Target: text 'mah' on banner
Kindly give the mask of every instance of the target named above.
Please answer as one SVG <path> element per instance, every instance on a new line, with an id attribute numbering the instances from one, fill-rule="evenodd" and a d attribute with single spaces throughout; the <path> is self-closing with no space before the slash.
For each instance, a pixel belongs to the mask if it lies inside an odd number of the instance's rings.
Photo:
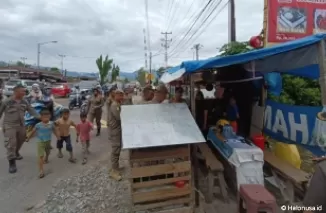
<path id="1" fill-rule="evenodd" d="M 312 152 L 315 155 L 319 156 L 325 154 L 326 146 L 326 108 L 320 107 L 298 106 L 283 104 L 268 100 L 266 103 L 264 118 L 264 133 L 272 138 L 281 142 L 290 143 L 300 145 Z"/>

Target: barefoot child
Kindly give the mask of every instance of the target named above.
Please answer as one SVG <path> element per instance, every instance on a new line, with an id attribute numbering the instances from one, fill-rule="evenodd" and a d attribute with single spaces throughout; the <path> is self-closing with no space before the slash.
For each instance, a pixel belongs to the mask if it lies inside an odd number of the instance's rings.
<path id="1" fill-rule="evenodd" d="M 57 142 L 58 156 L 59 158 L 63 158 L 62 150 L 64 141 L 66 144 L 66 149 L 69 153 L 70 155 L 69 162 L 74 163 L 76 162 L 76 160 L 73 155 L 73 149 L 71 141 L 70 131 L 70 127 L 72 126 L 76 128 L 76 126 L 74 122 L 69 119 L 70 113 L 69 109 L 63 109 L 62 113 L 62 117 L 56 121 L 55 122 L 56 128 L 57 126 L 58 133 L 60 137 Z M 78 137 L 78 131 L 77 133 L 77 139 Z"/>
<path id="2" fill-rule="evenodd" d="M 87 114 L 82 113 L 80 116 L 81 121 L 82 122 L 77 125 L 77 135 L 81 136 L 80 137 L 80 141 L 82 145 L 83 160 L 82 163 L 83 165 L 87 163 L 87 155 L 89 154 L 90 138 L 90 133 L 92 129 L 93 131 L 93 126 L 91 122 L 86 120 L 87 116 Z M 77 136 L 76 141 L 78 144 L 78 138 Z"/>
<path id="3" fill-rule="evenodd" d="M 51 148 L 51 137 L 53 132 L 56 135 L 56 130 L 53 122 L 51 121 L 50 120 L 51 116 L 50 111 L 46 110 L 42 110 L 40 114 L 41 114 L 41 122 L 36 124 L 34 128 L 31 133 L 26 140 L 26 142 L 28 142 L 31 136 L 35 134 L 36 133 L 38 151 L 39 165 L 40 175 L 39 173 L 39 178 L 43 178 L 44 176 L 44 172 L 43 165 L 49 162 L 48 161 L 48 160 Z"/>

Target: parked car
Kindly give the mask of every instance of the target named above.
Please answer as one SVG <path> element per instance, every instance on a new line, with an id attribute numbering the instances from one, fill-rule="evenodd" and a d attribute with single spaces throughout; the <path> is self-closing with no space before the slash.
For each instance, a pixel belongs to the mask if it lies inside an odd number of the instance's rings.
<path id="1" fill-rule="evenodd" d="M 13 88 L 18 84 L 22 84 L 26 86 L 29 91 L 34 83 L 39 83 L 39 82 L 31 80 L 17 79 L 10 79 L 5 83 L 3 91 L 3 95 L 9 97 L 13 94 Z"/>
<path id="2" fill-rule="evenodd" d="M 51 92 L 54 97 L 68 97 L 71 91 L 71 90 L 68 85 L 67 83 L 55 83 L 57 84 L 53 84 L 52 87 Z"/>

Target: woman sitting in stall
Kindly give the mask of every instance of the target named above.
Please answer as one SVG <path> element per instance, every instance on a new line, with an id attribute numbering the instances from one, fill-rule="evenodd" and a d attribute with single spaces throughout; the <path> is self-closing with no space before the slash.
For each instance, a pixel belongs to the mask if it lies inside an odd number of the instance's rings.
<path id="1" fill-rule="evenodd" d="M 183 92 L 184 92 L 182 87 L 177 87 L 175 90 L 175 95 L 172 99 L 171 101 L 170 99 L 170 103 L 186 103 L 186 101 L 187 100 L 183 99 Z"/>
<path id="2" fill-rule="evenodd" d="M 230 124 L 232 127 L 234 132 L 237 133 L 238 131 L 238 125 L 237 120 L 240 118 L 239 113 L 238 107 L 236 101 L 234 97 L 230 97 L 229 104 L 227 107 L 226 113 L 227 115 L 227 119 L 229 120 Z"/>

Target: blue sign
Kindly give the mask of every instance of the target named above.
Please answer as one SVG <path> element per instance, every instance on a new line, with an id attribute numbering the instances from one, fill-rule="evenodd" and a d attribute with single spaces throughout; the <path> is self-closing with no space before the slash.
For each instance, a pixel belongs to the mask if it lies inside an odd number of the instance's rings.
<path id="1" fill-rule="evenodd" d="M 296 106 L 278 103 L 273 101 L 267 100 L 264 117 L 264 133 L 274 139 L 282 142 L 296 144 L 303 146 L 310 151 L 315 155 L 319 156 L 325 154 L 326 142 L 326 109 L 322 107 Z"/>

